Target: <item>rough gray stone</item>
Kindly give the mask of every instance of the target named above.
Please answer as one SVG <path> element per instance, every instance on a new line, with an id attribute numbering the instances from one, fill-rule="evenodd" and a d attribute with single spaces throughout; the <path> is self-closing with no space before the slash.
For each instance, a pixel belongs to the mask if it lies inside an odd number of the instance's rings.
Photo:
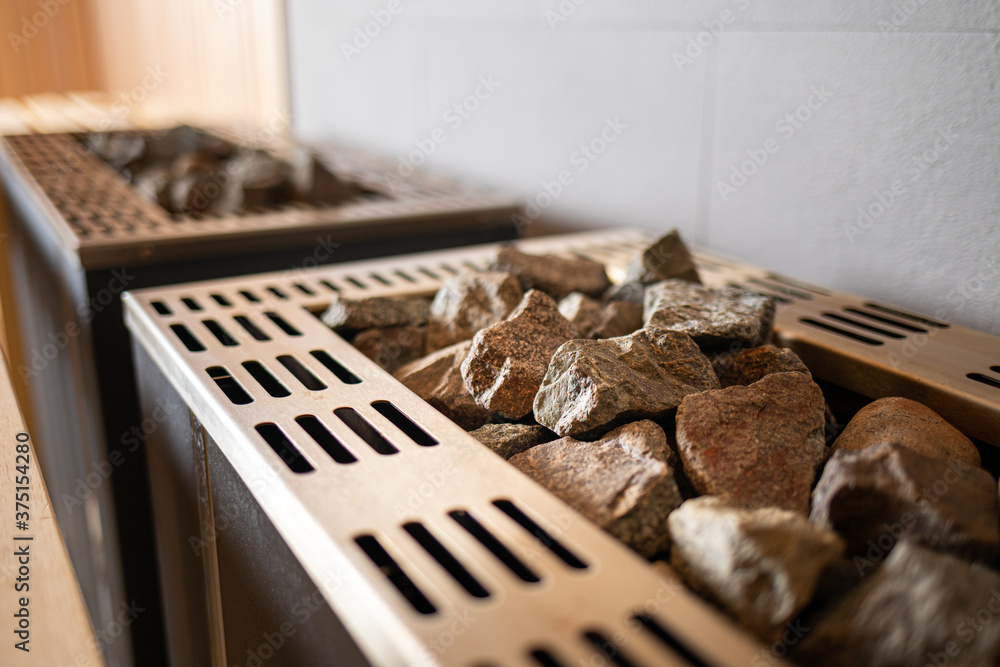
<path id="1" fill-rule="evenodd" d="M 428 351 L 436 350 L 459 341 L 471 339 L 480 330 L 504 320 L 518 304 L 524 295 L 517 279 L 507 273 L 493 272 L 476 273 L 468 272 L 454 276 L 445 282 L 437 292 L 431 304 L 427 339 Z"/>
<path id="2" fill-rule="evenodd" d="M 510 458 L 540 444 L 554 440 L 556 436 L 542 425 L 507 424 L 487 424 L 469 433 L 504 459 Z"/>
<path id="3" fill-rule="evenodd" d="M 598 301 L 579 292 L 573 292 L 560 300 L 558 305 L 559 311 L 574 327 L 582 336 L 589 337 L 589 332 L 598 326 L 604 316 L 603 307 Z"/>
<path id="4" fill-rule="evenodd" d="M 612 285 L 603 295 L 602 300 L 606 303 L 610 303 L 616 301 L 621 301 L 643 305 L 646 286 L 640 282 L 634 281 L 629 281 L 616 285 Z"/>
<path id="5" fill-rule="evenodd" d="M 580 292 L 589 296 L 598 297 L 611 285 L 602 263 L 578 258 L 572 259 L 551 255 L 533 255 L 522 253 L 511 245 L 502 245 L 490 266 L 492 271 L 503 271 L 514 275 L 520 282 L 524 289 L 540 289 L 558 300 L 573 292 Z"/>
<path id="6" fill-rule="evenodd" d="M 762 346 L 741 350 L 733 354 L 723 354 L 717 359 L 713 359 L 713 365 L 723 388 L 736 385 L 749 385 L 769 374 L 781 372 L 801 372 L 811 377 L 809 370 L 793 351 L 771 345 Z"/>
<path id="7" fill-rule="evenodd" d="M 792 649 L 791 657 L 797 664 L 836 667 L 863 665 L 874 667 L 972 666 L 1000 664 L 1000 575 L 985 567 L 931 551 L 907 542 L 900 542 L 885 563 L 848 594 L 828 606 L 816 618 L 806 618 L 803 623 L 810 629 Z"/>
<path id="8" fill-rule="evenodd" d="M 371 297 L 355 299 L 337 296 L 322 317 L 324 324 L 336 330 L 354 330 L 426 324 L 429 312 L 429 300 L 419 297 Z"/>
<path id="9" fill-rule="evenodd" d="M 862 408 L 849 422 L 834 444 L 834 450 L 859 450 L 889 441 L 896 442 L 914 451 L 928 456 L 950 458 L 970 466 L 978 467 L 982 464 L 979 451 L 968 438 L 931 409 L 916 401 L 899 397 L 891 397 L 877 400 Z"/>
<path id="10" fill-rule="evenodd" d="M 894 442 L 888 441 L 857 451 L 836 451 L 828 462 L 813 494 L 812 520 L 819 525 L 836 530 L 845 540 L 849 553 L 873 564 L 884 557 L 898 540 L 905 539 L 927 547 L 954 553 L 970 559 L 992 560 L 1000 550 L 1000 510 L 998 506 L 997 483 L 987 471 L 949 459 L 924 456 Z"/>
<path id="11" fill-rule="evenodd" d="M 562 436 L 591 437 L 627 421 L 661 417 L 677 407 L 685 396 L 719 387 L 709 361 L 686 334 L 662 330 L 653 331 L 642 329 L 632 335 L 602 340 L 572 340 L 562 345 L 552 358 L 534 402 L 536 420 Z"/>
<path id="12" fill-rule="evenodd" d="M 665 328 L 689 333 L 702 347 L 719 347 L 736 343 L 751 347 L 766 344 L 772 332 L 775 310 L 774 299 L 738 287 L 710 288 L 677 279 L 651 284 L 645 291 L 644 312 L 646 326 Z"/>
<path id="13" fill-rule="evenodd" d="M 824 572 L 840 560 L 844 550 L 844 543 L 834 532 L 818 528 L 801 514 L 774 508 L 751 510 L 734 507 L 718 497 L 704 496 L 686 501 L 670 515 L 668 522 L 671 540 L 671 564 L 695 590 L 718 603 L 742 625 L 761 638 L 772 639 L 779 628 L 792 619 L 812 600 Z"/>
<path id="14" fill-rule="evenodd" d="M 826 450 L 824 440 L 824 400 L 820 388 L 806 375 L 796 372 L 770 374 L 748 386 L 735 386 L 685 397 L 676 414 L 676 438 L 685 473 L 699 493 L 726 497 L 746 508 L 776 507 L 796 511 L 805 515 L 809 513 L 809 495 L 817 466 L 824 460 Z"/>
<path id="15" fill-rule="evenodd" d="M 426 331 L 423 327 L 407 326 L 364 330 L 353 339 L 352 343 L 355 347 L 390 373 L 394 372 L 402 366 L 420 358 L 424 353 Z"/>
<path id="16" fill-rule="evenodd" d="M 530 289 L 508 319 L 478 332 L 473 339 L 472 347 L 461 368 L 466 385 L 478 404 L 509 419 L 521 419 L 531 412 L 532 402 L 546 372 L 550 359 L 560 345 L 577 334 L 572 325 L 559 313 L 556 303 L 546 293 Z"/>
<path id="17" fill-rule="evenodd" d="M 671 230 L 632 259 L 627 269 L 626 281 L 632 281 L 647 285 L 664 280 L 679 279 L 695 283 L 701 282 L 691 254 L 676 230 Z"/>
<path id="18" fill-rule="evenodd" d="M 445 348 L 404 366 L 395 373 L 395 377 L 411 390 L 447 417 L 466 430 L 473 430 L 492 420 L 492 414 L 477 404 L 466 388 L 460 370 L 460 365 L 467 355 L 472 345 L 471 341 L 464 341 Z"/>
<path id="19" fill-rule="evenodd" d="M 647 558 L 667 549 L 670 544 L 666 518 L 682 501 L 674 480 L 666 437 L 661 428 L 651 421 L 645 420 L 621 426 L 597 442 L 586 442 L 565 438 L 539 445 L 511 458 L 510 462 L 593 522 Z"/>

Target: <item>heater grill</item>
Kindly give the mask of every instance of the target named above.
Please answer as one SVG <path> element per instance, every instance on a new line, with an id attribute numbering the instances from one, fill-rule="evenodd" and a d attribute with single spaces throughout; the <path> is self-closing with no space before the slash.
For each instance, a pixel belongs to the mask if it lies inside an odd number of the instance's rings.
<path id="1" fill-rule="evenodd" d="M 473 440 L 317 319 L 334 296 L 432 294 L 445 278 L 462 270 L 485 270 L 493 245 L 336 265 L 293 275 L 277 273 L 131 292 L 126 297 L 126 320 L 135 337 L 222 452 L 369 659 L 378 664 L 438 663 L 460 665 L 577 665 L 600 659 L 616 665 L 747 665 L 764 651 L 662 570 L 651 566 Z M 796 281 L 706 253 L 698 253 L 698 266 L 707 284 L 739 284 L 778 297 L 777 334 L 800 354 L 816 375 L 869 396 L 906 395 L 928 403 L 968 433 L 997 444 L 1000 390 L 965 376 L 1000 360 L 997 338 Z M 613 278 L 621 278 L 628 259 L 650 239 L 642 233 L 617 230 L 522 241 L 524 252 L 574 255 L 604 262 Z"/>
<path id="2" fill-rule="evenodd" d="M 346 146 L 326 144 L 317 155 L 340 179 L 358 184 L 363 193 L 345 204 L 330 206 L 293 202 L 266 210 L 238 215 L 173 215 L 143 195 L 116 170 L 83 146 L 81 133 L 8 135 L 0 139 L 0 146 L 17 169 L 28 175 L 37 198 L 44 202 L 63 240 L 78 253 L 88 271 L 153 261 L 188 260 L 200 255 L 233 254 L 266 243 L 281 248 L 312 241 L 317 232 L 337 231 L 339 239 L 348 240 L 352 233 L 363 238 L 366 227 L 377 224 L 389 230 L 388 225 L 423 225 L 430 231 L 467 227 L 470 218 L 477 218 L 483 228 L 510 226 L 510 216 L 518 207 L 508 198 L 419 171 L 403 179 L 396 174 L 395 166 L 380 158 Z M 215 130 L 211 133 L 241 145 L 254 145 L 238 132 Z M 267 146 L 275 154 L 287 153 L 290 146 L 278 143 Z M 155 134 L 151 131 L 130 131 L 124 134 L 139 136 Z"/>

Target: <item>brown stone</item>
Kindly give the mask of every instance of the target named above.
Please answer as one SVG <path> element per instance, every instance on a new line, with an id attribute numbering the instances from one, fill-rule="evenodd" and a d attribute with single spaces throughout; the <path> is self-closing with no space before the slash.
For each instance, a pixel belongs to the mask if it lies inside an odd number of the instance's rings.
<path id="1" fill-rule="evenodd" d="M 579 292 L 573 292 L 560 300 L 558 305 L 560 313 L 567 319 L 582 336 L 589 337 L 589 332 L 599 325 L 604 316 L 603 308 L 599 301 Z"/>
<path id="2" fill-rule="evenodd" d="M 692 588 L 718 603 L 742 625 L 762 638 L 770 640 L 812 600 L 824 572 L 840 560 L 844 550 L 844 543 L 835 533 L 817 527 L 801 514 L 774 508 L 751 510 L 734 507 L 719 497 L 704 496 L 686 501 L 670 515 L 668 522 L 671 539 L 671 563 Z"/>
<path id="3" fill-rule="evenodd" d="M 791 657 L 796 664 L 835 667 L 862 665 L 874 667 L 973 666 L 1000 664 L 1000 623 L 995 610 L 1000 611 L 1000 575 L 986 567 L 925 549 L 902 541 L 882 565 L 849 593 L 828 606 L 814 618 L 806 618 L 802 624 L 806 630 L 792 648 Z"/>
<path id="4" fill-rule="evenodd" d="M 423 356 L 425 343 L 426 330 L 422 327 L 408 326 L 371 329 L 362 331 L 353 339 L 352 343 L 355 347 L 390 373 L 394 372 L 402 366 Z"/>
<path id="5" fill-rule="evenodd" d="M 323 323 L 334 329 L 352 330 L 426 324 L 429 312 L 429 300 L 418 297 L 380 297 L 354 298 L 336 297 L 322 317 Z"/>
<path id="6" fill-rule="evenodd" d="M 404 366 L 395 373 L 395 377 L 412 391 L 444 415 L 466 430 L 475 429 L 492 420 L 492 414 L 477 404 L 466 388 L 460 370 L 460 365 L 467 355 L 472 345 L 471 341 L 464 341 L 438 351 Z"/>
<path id="7" fill-rule="evenodd" d="M 708 360 L 687 334 L 662 330 L 653 331 L 642 329 L 632 335 L 602 340 L 572 340 L 562 345 L 552 358 L 534 402 L 535 419 L 560 435 L 589 439 L 622 423 L 645 418 L 659 418 L 674 410 L 686 395 L 718 388 L 718 382 Z"/>
<path id="8" fill-rule="evenodd" d="M 522 253 L 511 245 L 502 245 L 490 266 L 491 270 L 511 273 L 518 279 L 525 290 L 532 289 L 542 290 L 557 300 L 573 292 L 580 292 L 592 297 L 599 297 L 611 284 L 608 278 L 603 264 L 579 258 L 566 258 L 553 255 L 533 255 Z"/>
<path id="9" fill-rule="evenodd" d="M 665 551 L 670 544 L 666 518 L 682 501 L 674 480 L 666 438 L 661 428 L 651 421 L 645 420 L 621 426 L 596 442 L 587 442 L 566 438 L 539 445 L 511 458 L 510 462 L 593 522 L 646 557 Z"/>
<path id="10" fill-rule="evenodd" d="M 633 281 L 647 285 L 669 279 L 679 279 L 695 283 L 701 282 L 691 254 L 676 230 L 671 230 L 632 259 L 627 269 L 626 281 Z"/>
<path id="11" fill-rule="evenodd" d="M 723 388 L 738 385 L 749 385 L 769 374 L 781 372 L 801 372 L 811 377 L 809 370 L 793 351 L 768 345 L 741 350 L 733 355 L 726 354 L 722 355 L 712 362 Z"/>
<path id="12" fill-rule="evenodd" d="M 664 328 L 689 333 L 701 347 L 721 347 L 735 343 L 745 346 L 758 346 L 767 342 L 771 335 L 775 313 L 774 299 L 737 287 L 711 288 L 677 279 L 651 284 L 645 291 L 644 314 L 646 326 Z"/>
<path id="13" fill-rule="evenodd" d="M 554 440 L 557 436 L 543 426 L 505 423 L 506 424 L 487 424 L 469 433 L 504 459 L 510 458 L 540 444 Z"/>
<path id="14" fill-rule="evenodd" d="M 810 489 L 818 466 L 825 457 L 824 430 L 824 400 L 820 388 L 806 375 L 796 372 L 770 374 L 750 386 L 737 386 L 686 396 L 677 411 L 676 422 L 677 443 L 685 472 L 699 493 L 725 497 L 746 508 L 778 507 L 808 514 Z"/>
<path id="15" fill-rule="evenodd" d="M 616 285 L 612 285 L 603 295 L 602 300 L 606 303 L 617 301 L 622 301 L 642 305 L 644 301 L 645 290 L 646 286 L 640 282 L 634 281 L 629 281 Z"/>
<path id="16" fill-rule="evenodd" d="M 478 404 L 509 419 L 521 419 L 531 412 L 532 404 L 552 356 L 560 345 L 577 334 L 574 328 L 559 312 L 556 304 L 551 297 L 537 290 L 529 290 L 508 319 L 478 332 L 473 339 L 472 347 L 461 368 L 466 385 Z"/>
<path id="17" fill-rule="evenodd" d="M 897 540 L 904 539 L 938 550 L 947 551 L 969 558 L 989 561 L 1000 552 L 1000 510 L 998 506 L 997 483 L 987 471 L 950 459 L 925 456 L 893 442 L 885 442 L 857 451 L 836 451 L 827 463 L 813 494 L 812 520 L 819 525 L 836 530 L 845 540 L 849 553 L 876 562 L 887 554 Z"/>
<path id="18" fill-rule="evenodd" d="M 927 456 L 950 458 L 970 466 L 980 467 L 981 463 L 979 451 L 969 439 L 931 409 L 913 400 L 897 397 L 890 397 L 877 400 L 862 408 L 847 425 L 834 444 L 834 450 L 859 450 L 889 441 L 896 442 L 914 451 Z"/>
<path id="19" fill-rule="evenodd" d="M 643 311 L 642 305 L 623 301 L 612 301 L 605 305 L 601 313 L 601 317 L 598 323 L 586 333 L 588 337 L 597 339 L 610 338 L 629 335 L 642 327 L 643 321 L 642 317 Z"/>
<path id="20" fill-rule="evenodd" d="M 469 272 L 457 275 L 447 280 L 437 292 L 431 304 L 427 338 L 428 352 L 464 340 L 469 340 L 480 330 L 504 320 L 518 304 L 524 295 L 517 280 L 509 274 L 496 272 L 473 273 Z"/>

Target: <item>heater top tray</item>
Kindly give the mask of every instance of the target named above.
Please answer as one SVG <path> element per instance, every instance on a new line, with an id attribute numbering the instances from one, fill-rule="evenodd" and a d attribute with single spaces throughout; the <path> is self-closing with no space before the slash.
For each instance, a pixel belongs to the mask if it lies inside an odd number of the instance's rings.
<path id="1" fill-rule="evenodd" d="M 463 270 L 483 270 L 494 246 L 475 247 L 138 291 L 125 295 L 126 317 L 130 329 L 213 438 L 371 660 L 381 664 L 455 664 L 587 664 L 606 641 L 636 664 L 748 665 L 762 650 L 666 574 L 652 567 L 508 465 L 405 388 L 316 318 L 334 296 L 432 294 L 448 276 Z M 710 284 L 740 284 L 778 299 L 777 329 L 783 343 L 794 347 L 817 376 L 870 396 L 905 395 L 924 401 L 969 434 L 997 443 L 1000 388 L 966 375 L 978 373 L 997 384 L 988 363 L 1000 358 L 999 339 L 807 284 L 702 252 L 696 256 L 703 279 Z M 627 260 L 650 239 L 644 233 L 618 230 L 522 241 L 525 252 L 579 255 L 606 263 L 612 278 L 620 278 Z"/>
<path id="2" fill-rule="evenodd" d="M 12 191 L 24 192 L 59 238 L 88 270 L 263 251 L 313 242 L 318 232 L 336 231 L 339 241 L 378 238 L 418 226 L 425 233 L 510 226 L 510 215 L 518 209 L 513 200 L 420 170 L 401 176 L 395 164 L 355 148 L 327 143 L 316 151 L 321 162 L 341 180 L 357 185 L 362 195 L 333 207 L 297 201 L 242 215 L 175 216 L 144 195 L 121 174 L 85 146 L 82 133 L 11 135 L 0 139 L 0 171 Z M 240 132 L 213 130 L 212 134 L 244 147 L 257 145 Z M 287 153 L 292 144 L 273 141 L 264 147 L 274 153 Z M 133 136 L 153 136 L 163 131 L 131 130 L 118 133 Z"/>

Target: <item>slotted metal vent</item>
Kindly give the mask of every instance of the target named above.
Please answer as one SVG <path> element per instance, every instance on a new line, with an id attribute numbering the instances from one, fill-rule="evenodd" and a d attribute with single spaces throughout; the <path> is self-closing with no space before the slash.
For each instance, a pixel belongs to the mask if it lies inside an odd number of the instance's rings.
<path id="1" fill-rule="evenodd" d="M 326 145 L 318 155 L 341 179 L 358 184 L 366 194 L 344 204 L 330 207 L 294 202 L 262 212 L 223 216 L 201 216 L 171 215 L 132 186 L 122 175 L 83 146 L 80 134 L 64 133 L 5 136 L 0 139 L 0 159 L 6 159 L 25 179 L 25 185 L 48 210 L 62 237 L 77 251 L 86 269 L 99 269 L 158 260 L 187 259 L 207 254 L 222 255 L 246 251 L 247 239 L 255 239 L 257 247 L 285 247 L 311 240 L 318 231 L 338 230 L 343 236 L 375 223 L 400 225 L 425 224 L 446 230 L 453 221 L 475 219 L 485 228 L 508 225 L 517 207 L 510 199 L 419 171 L 405 179 L 388 180 L 396 168 L 374 156 L 344 146 Z M 241 134 L 213 129 L 213 133 L 240 142 Z M 280 154 L 287 146 L 276 145 L 269 148 Z"/>
<path id="2" fill-rule="evenodd" d="M 277 273 L 133 292 L 126 296 L 126 317 L 131 330 L 215 441 L 372 661 L 461 665 L 576 665 L 601 657 L 609 664 L 747 665 L 758 656 L 773 658 L 675 581 L 584 520 L 427 405 L 316 318 L 334 296 L 430 294 L 449 276 L 464 270 L 484 270 L 494 245 L 335 265 L 307 272 Z M 892 394 L 921 398 L 969 433 L 996 443 L 1000 391 L 968 377 L 954 350 L 960 349 L 969 369 L 989 369 L 986 357 L 999 358 L 997 339 L 953 326 L 937 326 L 901 311 L 820 288 L 702 252 L 697 259 L 706 283 L 739 284 L 779 296 L 778 331 L 818 376 L 874 396 Z M 520 242 L 525 252 L 571 254 L 606 262 L 613 278 L 621 278 L 628 259 L 650 239 L 643 233 L 617 230 Z M 805 321 L 810 319 L 884 341 L 877 347 Z M 898 333 L 902 338 L 879 335 L 855 322 Z M 923 335 L 917 354 L 906 356 L 904 344 L 914 344 Z M 938 345 L 950 350 L 949 363 L 939 363 Z"/>

